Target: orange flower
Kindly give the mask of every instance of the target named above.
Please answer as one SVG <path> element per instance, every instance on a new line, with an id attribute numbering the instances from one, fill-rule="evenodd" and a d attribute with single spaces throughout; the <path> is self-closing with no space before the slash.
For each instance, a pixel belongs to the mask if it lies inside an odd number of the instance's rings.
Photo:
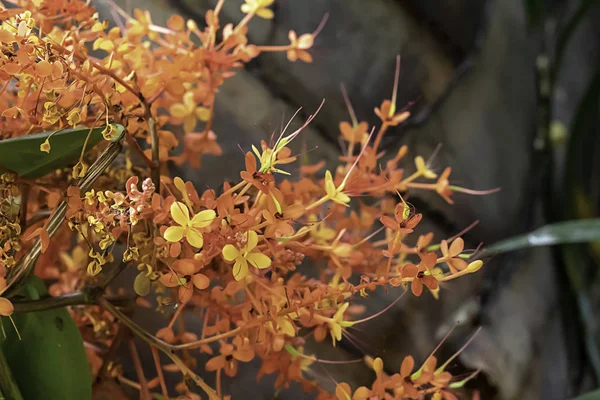
<path id="1" fill-rule="evenodd" d="M 368 137 L 368 122 L 363 122 L 353 125 L 347 122 L 340 122 L 339 127 L 342 137 L 351 143 L 363 143 Z"/>
<path id="2" fill-rule="evenodd" d="M 299 59 L 307 63 L 313 62 L 312 56 L 306 50 L 310 49 L 313 45 L 314 41 L 314 36 L 311 34 L 303 34 L 298 38 L 296 32 L 290 29 L 288 36 L 291 43 L 290 45 L 291 49 L 287 51 L 287 56 L 288 60 L 294 62 Z"/>
<path id="3" fill-rule="evenodd" d="M 209 359 L 206 365 L 206 371 L 215 371 L 221 369 L 223 369 L 226 375 L 232 377 L 236 375 L 238 370 L 238 361 L 245 362 L 249 362 L 253 359 L 255 355 L 248 338 L 243 338 L 237 335 L 232 344 L 226 343 L 222 344 L 220 350 L 221 355 Z"/>
<path id="4" fill-rule="evenodd" d="M 403 279 L 408 278 L 411 282 L 411 290 L 415 296 L 420 296 L 423 290 L 423 286 L 427 286 L 432 291 L 436 291 L 439 286 L 437 279 L 433 276 L 433 268 L 437 262 L 437 257 L 435 253 L 426 253 L 424 254 L 419 254 L 421 261 L 418 266 L 410 263 L 398 268 L 399 271 Z"/>
<path id="5" fill-rule="evenodd" d="M 464 239 L 460 238 L 455 239 L 449 247 L 446 240 L 442 240 L 440 244 L 440 249 L 443 255 L 444 260 L 453 274 L 464 269 L 467 268 L 467 262 L 463 259 L 456 257 L 461 254 L 464 248 Z"/>
<path id="6" fill-rule="evenodd" d="M 199 272 L 197 267 L 193 260 L 187 259 L 181 259 L 174 262 L 171 266 L 169 272 L 161 276 L 160 281 L 163 285 L 170 288 L 175 287 L 179 287 L 178 292 L 178 297 L 181 303 L 187 303 L 191 298 L 193 293 L 193 289 L 192 285 L 199 290 L 204 290 L 209 286 L 210 280 L 207 276 Z"/>

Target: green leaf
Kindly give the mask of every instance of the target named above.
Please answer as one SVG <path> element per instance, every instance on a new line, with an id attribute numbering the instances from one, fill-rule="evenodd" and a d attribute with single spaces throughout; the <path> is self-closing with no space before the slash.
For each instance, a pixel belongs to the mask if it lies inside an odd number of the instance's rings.
<path id="1" fill-rule="evenodd" d="M 147 275 L 143 272 L 140 272 L 136 277 L 134 283 L 134 290 L 136 294 L 143 297 L 149 294 L 151 287 L 151 282 Z"/>
<path id="2" fill-rule="evenodd" d="M 90 128 L 76 128 L 50 132 L 45 132 L 8 139 L 0 141 L 0 165 L 3 169 L 12 171 L 25 178 L 37 178 L 77 161 L 80 155 L 90 131 Z M 99 127 L 91 130 L 86 147 L 87 152 L 103 139 L 102 132 L 105 127 Z M 51 149 L 49 153 L 41 151 L 40 147 L 47 139 L 50 143 Z M 115 137 L 119 137 L 124 129 L 122 125 L 116 125 L 117 131 Z"/>
<path id="3" fill-rule="evenodd" d="M 600 240 L 600 218 L 595 219 L 565 221 L 544 226 L 529 233 L 506 239 L 496 243 L 484 249 L 486 253 L 501 253 L 535 247 L 542 246 L 546 246 L 569 243 L 581 243 Z"/>
<path id="4" fill-rule="evenodd" d="M 599 400 L 600 398 L 600 389 L 593 391 L 584 394 L 572 399 L 573 400 Z"/>
<path id="5" fill-rule="evenodd" d="M 537 26 L 544 17 L 544 8 L 541 0 L 524 0 L 525 13 L 527 20 L 529 26 L 532 27 Z"/>
<path id="6" fill-rule="evenodd" d="M 49 398 L 65 400 L 92 400 L 92 377 L 81 335 L 75 323 L 65 308 L 25 313 L 14 313 L 12 317 L 20 335 L 21 341 L 7 318 L 2 318 L 7 335 L 3 340 L 0 336 L 0 345 L 24 399 L 31 400 L 44 400 Z M 28 300 L 37 300 L 48 295 L 45 286 L 38 277 L 30 276 L 21 295 Z"/>

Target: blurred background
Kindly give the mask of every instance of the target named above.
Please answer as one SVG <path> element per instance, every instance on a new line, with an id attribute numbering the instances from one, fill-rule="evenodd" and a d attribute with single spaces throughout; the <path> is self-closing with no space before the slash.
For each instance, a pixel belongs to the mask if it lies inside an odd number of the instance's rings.
<path id="1" fill-rule="evenodd" d="M 394 149 L 408 143 L 412 155 L 435 156 L 432 164 L 438 172 L 451 165 L 455 185 L 482 190 L 501 187 L 500 193 L 483 196 L 457 195 L 452 207 L 434 194 L 413 192 L 409 199 L 425 217 L 421 228 L 434 231 L 439 238 L 452 236 L 476 221 L 480 223 L 464 236 L 469 248 L 485 245 L 561 220 L 598 217 L 600 202 L 600 62 L 600 0 L 275 0 L 273 20 L 252 20 L 248 36 L 253 43 L 267 45 L 288 44 L 287 31 L 314 32 L 324 17 L 328 18 L 313 47 L 313 64 L 290 63 L 283 54 L 262 54 L 223 86 L 217 96 L 215 131 L 224 156 L 203 156 L 201 171 L 178 167 L 176 174 L 203 187 L 219 187 L 225 179 L 237 179 L 243 160 L 242 149 L 267 138 L 301 106 L 298 124 L 325 99 L 323 110 L 299 138 L 310 163 L 324 160 L 333 166 L 342 151 L 337 139 L 339 122 L 349 120 L 339 84 L 344 84 L 360 121 L 377 122 L 372 109 L 391 96 L 396 55 L 402 56 L 397 108 L 408 107 L 412 117 L 385 135 L 385 148 Z M 366 355 L 383 358 L 388 371 L 397 371 L 404 356 L 411 354 L 422 362 L 452 327 L 457 326 L 438 353 L 440 359 L 452 355 L 479 326 L 482 330 L 449 369 L 454 375 L 482 370 L 468 388 L 479 390 L 482 399 L 567 399 L 598 386 L 600 359 L 598 325 L 600 317 L 600 243 L 533 248 L 489 257 L 481 272 L 446 285 L 438 302 L 430 296 L 403 299 L 384 315 L 366 324 L 334 351 L 327 342 L 312 349 L 320 358 L 353 359 Z M 175 12 L 204 26 L 204 12 L 215 6 L 216 0 L 116 0 L 124 10 L 149 9 L 155 24 L 162 25 Z M 273 377 L 265 377 L 256 385 L 256 362 L 241 368 L 237 378 L 224 382 L 224 390 L 237 398 L 312 398 L 296 387 L 273 394 Z M 340 366 L 314 367 L 313 372 L 332 388 L 333 380 L 349 382 L 354 388 L 369 381 L 373 372 L 361 363 Z M 363 301 L 368 314 L 380 311 L 399 295 L 381 292 Z M 221 16 L 221 24 L 241 20 L 240 0 L 226 0 Z M 98 6 L 104 18 L 111 18 L 110 7 L 100 0 Z M 137 316 L 146 326 L 153 326 L 143 313 Z M 150 355 L 142 358 L 153 368 Z"/>

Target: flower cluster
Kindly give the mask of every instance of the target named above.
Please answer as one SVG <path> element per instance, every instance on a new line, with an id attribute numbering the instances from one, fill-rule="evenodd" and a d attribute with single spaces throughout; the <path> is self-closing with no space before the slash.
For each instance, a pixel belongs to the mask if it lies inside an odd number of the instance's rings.
<path id="1" fill-rule="evenodd" d="M 114 11 L 125 19 L 112 28 L 83 0 L 12 0 L 17 7 L 1 10 L 0 51 L 0 130 L 3 139 L 74 127 L 101 128 L 105 142 L 90 152 L 82 150 L 76 165 L 66 165 L 36 180 L 26 180 L 7 170 L 0 183 L 0 296 L 21 278 L 29 253 L 41 242 L 41 255 L 35 266 L 36 275 L 54 281 L 49 291 L 55 296 L 73 293 L 91 285 L 104 288 L 124 269 L 137 271 L 131 287 L 138 304 L 149 306 L 156 298 L 158 313 L 178 307 L 168 326 L 144 338 L 172 349 L 173 367 L 189 377 L 199 369 L 191 356 L 194 352 L 211 355 L 204 370 L 217 373 L 217 388 L 201 386 L 209 396 L 221 396 L 220 375 L 236 376 L 239 364 L 260 358 L 262 365 L 259 375 L 278 373 L 276 388 L 298 381 L 308 390 L 318 390 L 320 398 L 455 398 L 450 391 L 460 385 L 432 357 L 415 373 L 413 360 L 408 356 L 398 375 L 385 376 L 380 358 L 372 362 L 377 378 L 372 387 L 352 390 L 342 382 L 331 395 L 318 388 L 306 373 L 317 359 L 302 352 L 308 335 L 317 342 L 330 337 L 334 347 L 353 326 L 367 320 L 351 320 L 348 311 L 356 295 L 365 296 L 379 287 L 408 287 L 416 297 L 426 289 L 437 298 L 445 282 L 477 271 L 483 264 L 458 236 L 435 242 L 432 234 L 415 235 L 423 216 L 401 197 L 409 190 L 431 190 L 451 204 L 454 192 L 473 192 L 450 184 L 450 168 L 438 175 L 421 156 L 406 164 L 407 147 L 388 155 L 379 148 L 385 132 L 410 117 L 408 110 L 396 111 L 395 93 L 374 110 L 380 121 L 377 131 L 358 121 L 350 105 L 351 122 L 340 123 L 340 136 L 346 147 L 337 169 L 323 171 L 324 164 L 304 165 L 296 178 L 280 168 L 297 160 L 289 145 L 302 132 L 282 133 L 276 141 L 260 143 L 245 154 L 245 167 L 236 183 L 224 183 L 223 191 L 203 190 L 168 173 L 167 161 L 199 167 L 202 153 L 221 154 L 212 126 L 217 88 L 234 75 L 237 68 L 266 51 L 285 51 L 289 60 L 313 61 L 309 51 L 317 34 L 289 34 L 290 44 L 271 47 L 248 44 L 246 33 L 252 17 L 272 18 L 271 0 L 246 0 L 241 9 L 246 15 L 239 24 L 220 26 L 219 15 L 224 0 L 206 14 L 206 28 L 200 29 L 194 21 L 172 16 L 164 28 L 154 25 L 148 12 L 137 10 L 130 17 L 113 4 Z M 98 304 L 72 308 L 81 327 L 94 325 L 94 334 L 83 335 L 87 341 L 103 344 L 112 340 L 115 331 L 108 328 L 118 315 L 108 290 Z M 117 125 L 123 126 L 127 150 L 88 185 L 91 173 L 103 150 L 119 136 Z M 182 314 L 194 313 L 204 322 L 201 331 L 188 330 Z M 90 346 L 90 363 L 102 365 L 103 346 Z M 0 297 L 0 316 L 12 314 L 11 299 Z M 55 151 L 51 134 L 38 150 L 51 154 Z M 306 274 L 307 261 L 319 269 L 316 277 Z M 120 376 L 119 370 L 97 367 L 93 370 Z M 162 379 L 162 370 L 149 388 L 157 387 Z M 187 385 L 176 388 L 192 397 Z"/>

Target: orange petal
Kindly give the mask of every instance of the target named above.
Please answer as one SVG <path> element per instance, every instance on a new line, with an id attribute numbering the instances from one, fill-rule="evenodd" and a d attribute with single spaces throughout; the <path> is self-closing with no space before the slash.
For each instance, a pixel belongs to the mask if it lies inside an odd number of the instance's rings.
<path id="1" fill-rule="evenodd" d="M 12 303 L 7 299 L 2 297 L 0 297 L 0 316 L 9 316 L 13 313 L 14 309 L 14 307 Z"/>

